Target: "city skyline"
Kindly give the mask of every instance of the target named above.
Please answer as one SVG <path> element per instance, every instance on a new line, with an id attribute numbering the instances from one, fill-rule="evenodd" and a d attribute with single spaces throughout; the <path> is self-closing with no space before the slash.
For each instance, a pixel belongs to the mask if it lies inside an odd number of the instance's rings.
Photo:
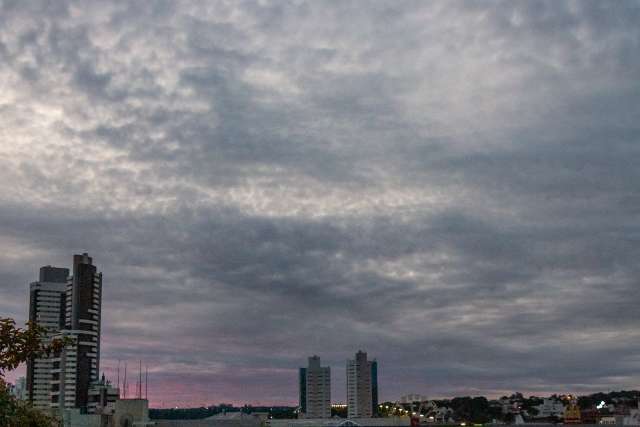
<path id="1" fill-rule="evenodd" d="M 360 348 L 379 360 L 380 402 L 411 393 L 437 397 L 473 395 L 588 393 L 640 387 L 640 226 L 640 125 L 640 6 L 638 2 L 556 1 L 401 1 L 109 2 L 0 0 L 0 248 L 0 314 L 22 325 L 28 320 L 29 285 L 42 265 L 68 266 L 70 254 L 91 253 L 104 275 L 99 369 L 114 381 L 119 360 L 148 365 L 150 406 L 197 406 L 219 402 L 297 405 L 299 368 L 314 353 L 331 369 L 333 402 L 346 402 L 346 362 Z M 7 380 L 26 374 L 23 366 Z"/>

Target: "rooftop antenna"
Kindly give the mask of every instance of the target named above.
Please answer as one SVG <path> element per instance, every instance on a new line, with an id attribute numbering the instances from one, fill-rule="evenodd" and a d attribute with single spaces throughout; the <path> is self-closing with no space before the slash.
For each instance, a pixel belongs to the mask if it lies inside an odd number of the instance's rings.
<path id="1" fill-rule="evenodd" d="M 140 359 L 139 362 L 139 371 L 138 390 L 138 399 L 142 399 L 142 364 Z"/>
<path id="2" fill-rule="evenodd" d="M 127 363 L 125 360 L 124 368 L 124 372 L 123 391 L 123 396 L 125 400 L 127 397 Z"/>
<path id="3" fill-rule="evenodd" d="M 119 395 L 119 399 L 121 397 L 120 394 L 120 359 L 118 359 L 117 376 L 117 387 Z"/>
<path id="4" fill-rule="evenodd" d="M 148 400 L 148 367 L 145 363 L 145 399 Z"/>

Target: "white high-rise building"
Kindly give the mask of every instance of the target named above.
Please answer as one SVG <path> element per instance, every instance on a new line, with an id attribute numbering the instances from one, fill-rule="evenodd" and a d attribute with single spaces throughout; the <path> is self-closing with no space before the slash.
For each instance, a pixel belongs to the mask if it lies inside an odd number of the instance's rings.
<path id="1" fill-rule="evenodd" d="M 321 367 L 319 356 L 313 356 L 308 358 L 308 366 L 306 370 L 306 418 L 331 418 L 331 388 L 330 367 Z"/>
<path id="2" fill-rule="evenodd" d="M 37 325 L 46 329 L 46 333 L 43 340 L 44 344 L 48 344 L 54 335 L 58 334 L 64 325 L 65 301 L 66 284 L 69 273 L 69 269 L 47 266 L 40 268 L 39 281 L 30 284 L 29 309 L 29 320 Z M 49 407 L 51 402 L 50 394 L 53 362 L 51 357 L 41 357 L 28 360 L 27 365 L 27 397 L 32 402 L 34 407 L 42 409 Z"/>
<path id="3" fill-rule="evenodd" d="M 372 362 L 367 360 L 367 353 L 358 350 L 355 356 L 355 360 L 347 360 L 347 394 L 348 418 L 359 418 L 372 417 L 373 413 L 372 403 L 373 399 L 372 388 Z"/>

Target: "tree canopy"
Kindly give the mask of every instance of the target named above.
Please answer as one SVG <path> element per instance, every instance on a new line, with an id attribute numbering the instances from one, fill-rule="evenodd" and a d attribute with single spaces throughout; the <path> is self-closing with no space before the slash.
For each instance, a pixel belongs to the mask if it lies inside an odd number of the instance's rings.
<path id="1" fill-rule="evenodd" d="M 39 326 L 32 322 L 28 322 L 25 328 L 16 327 L 15 320 L 8 318 L 0 318 L 0 425 L 10 427 L 51 427 L 59 424 L 55 419 L 34 408 L 27 402 L 17 400 L 10 392 L 8 384 L 4 380 L 6 372 L 16 369 L 21 364 L 32 358 L 46 356 L 59 351 L 66 345 L 67 341 L 62 339 L 55 339 L 48 343 L 44 339 L 48 333 L 47 329 Z"/>

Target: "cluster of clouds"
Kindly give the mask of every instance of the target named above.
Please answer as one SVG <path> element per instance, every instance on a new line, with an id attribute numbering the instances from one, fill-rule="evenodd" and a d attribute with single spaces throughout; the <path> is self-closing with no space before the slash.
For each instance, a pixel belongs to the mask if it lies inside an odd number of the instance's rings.
<path id="1" fill-rule="evenodd" d="M 113 376 L 119 359 L 150 365 L 152 405 L 199 405 L 219 402 L 295 404 L 297 400 L 297 369 L 313 353 L 333 367 L 333 400 L 344 400 L 344 361 L 360 348 L 379 360 L 381 397 L 392 401 L 411 391 L 432 396 L 596 391 L 636 387 L 640 382 L 640 262 L 640 56 L 640 7 L 636 1 L 426 2 L 401 1 L 255 2 L 87 2 L 3 0 L 0 9 L 0 314 L 26 320 L 28 285 L 41 265 L 70 266 L 72 253 L 89 252 L 104 274 L 102 366 Z"/>

